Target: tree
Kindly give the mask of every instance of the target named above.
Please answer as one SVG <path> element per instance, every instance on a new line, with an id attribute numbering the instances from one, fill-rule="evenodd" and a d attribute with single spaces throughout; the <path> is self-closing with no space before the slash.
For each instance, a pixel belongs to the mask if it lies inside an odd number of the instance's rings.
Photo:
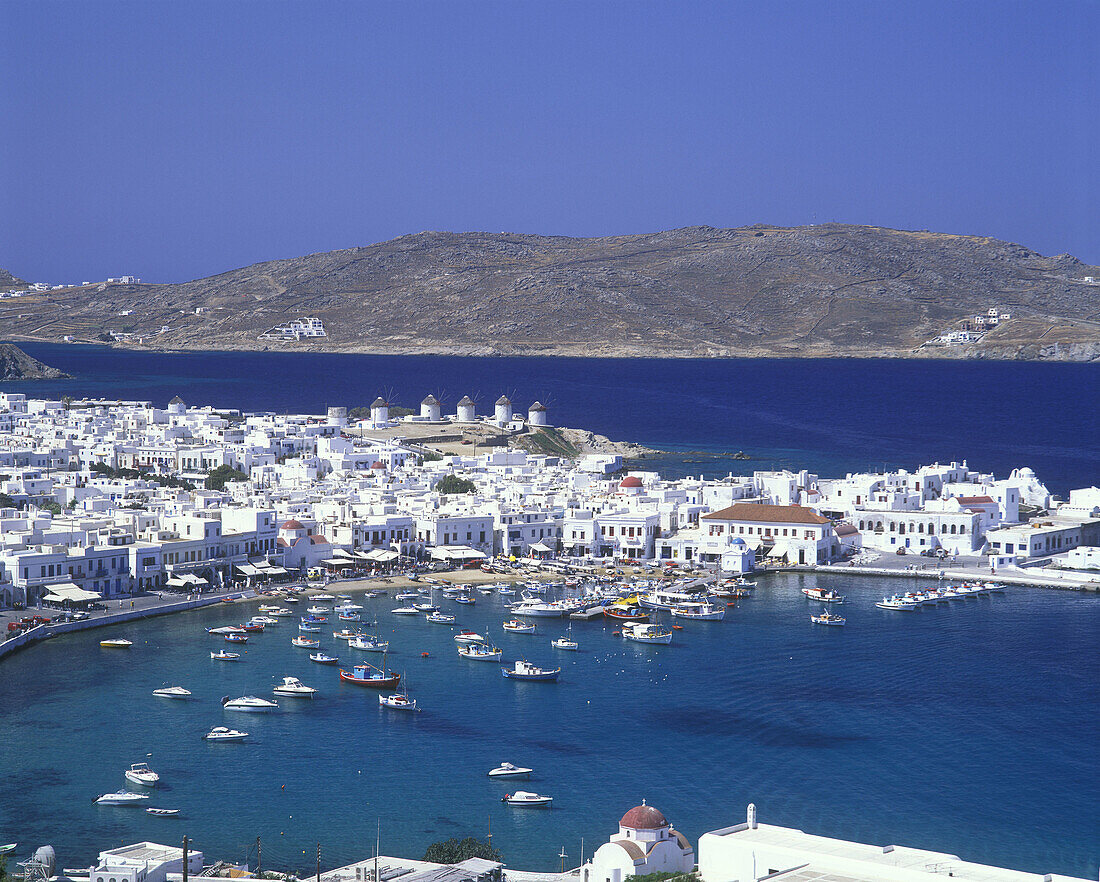
<path id="1" fill-rule="evenodd" d="M 50 501 L 40 506 L 40 509 L 44 511 L 49 511 L 52 515 L 56 516 L 61 514 L 63 510 L 60 504 L 54 501 Z"/>
<path id="2" fill-rule="evenodd" d="M 427 848 L 423 860 L 435 863 L 448 864 L 454 864 L 472 858 L 479 858 L 502 863 L 502 855 L 486 841 L 473 837 L 467 837 L 461 840 L 454 838 L 432 844 Z"/>
<path id="3" fill-rule="evenodd" d="M 7 493 L 0 492 L 0 508 L 15 508 L 16 506 L 14 499 Z"/>
<path id="4" fill-rule="evenodd" d="M 452 474 L 446 476 L 436 483 L 435 487 L 436 491 L 442 494 L 464 494 L 476 492 L 477 488 L 474 482 Z"/>
<path id="5" fill-rule="evenodd" d="M 241 481 L 249 479 L 247 475 L 227 465 L 221 465 L 209 472 L 205 482 L 205 489 L 221 491 L 224 490 L 226 483 L 232 481 Z"/>
<path id="6" fill-rule="evenodd" d="M 432 451 L 427 451 L 420 456 L 420 464 L 436 461 L 441 461 L 443 457 L 440 453 Z"/>

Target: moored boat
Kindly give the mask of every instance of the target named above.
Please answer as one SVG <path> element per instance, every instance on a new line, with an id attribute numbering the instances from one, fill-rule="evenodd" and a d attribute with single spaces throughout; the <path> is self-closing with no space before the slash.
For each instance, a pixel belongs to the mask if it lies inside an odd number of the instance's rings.
<path id="1" fill-rule="evenodd" d="M 143 801 L 149 799 L 149 795 L 137 793 L 122 790 L 115 793 L 105 794 L 98 797 L 94 800 L 95 804 L 118 806 L 127 806 L 138 805 Z"/>
<path id="2" fill-rule="evenodd" d="M 348 642 L 350 647 L 361 651 L 374 652 L 387 652 L 389 645 L 389 641 L 381 639 L 380 637 L 373 635 L 359 635 Z"/>
<path id="3" fill-rule="evenodd" d="M 415 606 L 406 606 L 397 608 L 391 610 L 391 614 L 398 615 L 415 616 L 419 614 L 419 612 Z"/>
<path id="4" fill-rule="evenodd" d="M 100 647 L 107 648 L 128 649 L 133 645 L 131 641 L 121 638 L 113 638 L 100 641 Z"/>
<path id="5" fill-rule="evenodd" d="M 530 663 L 523 659 L 515 660 L 512 668 L 501 667 L 501 671 L 504 678 L 534 681 L 556 681 L 562 668 L 544 669 Z"/>
<path id="6" fill-rule="evenodd" d="M 316 663 L 324 665 L 337 665 L 339 660 L 338 657 L 331 656 L 323 652 L 316 652 L 309 655 L 310 660 Z"/>
<path id="7" fill-rule="evenodd" d="M 292 645 L 301 648 L 319 648 L 319 640 L 307 637 L 298 636 L 292 639 Z"/>
<path id="8" fill-rule="evenodd" d="M 145 812 L 150 815 L 166 817 L 179 815 L 180 811 L 179 809 L 156 808 L 151 807 L 145 809 Z"/>
<path id="9" fill-rule="evenodd" d="M 228 651 L 223 649 L 217 652 L 211 652 L 209 657 L 213 660 L 232 661 L 238 661 L 240 658 L 240 654 Z"/>
<path id="10" fill-rule="evenodd" d="M 463 657 L 471 660 L 495 662 L 500 660 L 502 656 L 502 650 L 498 647 L 493 646 L 483 643 L 469 643 L 458 646 L 458 654 Z"/>
<path id="11" fill-rule="evenodd" d="M 672 616 L 678 618 L 702 621 L 723 621 L 726 614 L 726 606 L 699 601 L 678 604 L 671 609 Z"/>
<path id="12" fill-rule="evenodd" d="M 248 737 L 248 733 L 225 727 L 216 727 L 202 737 L 204 740 L 217 741 L 241 741 Z"/>
<path id="13" fill-rule="evenodd" d="M 800 590 L 808 599 L 826 603 L 841 603 L 845 602 L 845 597 L 834 590 L 820 587 L 808 587 Z"/>
<path id="14" fill-rule="evenodd" d="M 229 643 L 240 644 L 248 643 L 248 638 L 247 634 L 232 633 L 224 635 L 224 640 Z"/>
<path id="15" fill-rule="evenodd" d="M 137 763 L 131 765 L 129 769 L 125 771 L 124 776 L 129 782 L 143 786 L 152 787 L 159 782 L 160 776 L 145 763 Z"/>
<path id="16" fill-rule="evenodd" d="M 441 624 L 453 624 L 456 620 L 456 616 L 436 611 L 428 614 L 425 618 L 426 622 Z"/>
<path id="17" fill-rule="evenodd" d="M 185 700 L 191 697 L 192 693 L 188 690 L 179 686 L 173 686 L 157 689 L 152 692 L 154 696 L 179 700 Z"/>
<path id="18" fill-rule="evenodd" d="M 842 626 L 846 624 L 846 619 L 840 615 L 831 613 L 827 609 L 823 609 L 820 615 L 811 615 L 811 622 L 815 624 L 830 626 Z"/>
<path id="19" fill-rule="evenodd" d="M 552 797 L 525 791 L 517 791 L 502 797 L 502 802 L 515 807 L 546 808 L 550 807 L 552 803 Z"/>
<path id="20" fill-rule="evenodd" d="M 379 668 L 367 663 L 354 665 L 351 672 L 340 669 L 340 676 L 341 680 L 355 685 L 378 689 L 396 689 L 401 679 L 401 674 L 390 674 L 385 669 L 385 663 L 383 659 L 383 667 Z"/>
<path id="21" fill-rule="evenodd" d="M 499 766 L 487 772 L 489 777 L 500 778 L 528 779 L 533 770 L 529 768 L 520 767 L 508 762 L 502 762 Z"/>
<path id="22" fill-rule="evenodd" d="M 480 643 L 485 642 L 485 637 L 469 629 L 465 629 L 454 635 L 453 640 L 460 643 Z"/>
<path id="23" fill-rule="evenodd" d="M 512 633 L 523 634 L 532 634 L 536 633 L 536 623 L 524 622 L 515 619 L 506 621 L 502 625 L 503 629 Z"/>
<path id="24" fill-rule="evenodd" d="M 283 697 L 288 697 L 312 699 L 316 696 L 318 689 L 305 685 L 297 677 L 283 677 L 282 683 L 273 687 L 273 693 L 278 696 Z"/>
<path id="25" fill-rule="evenodd" d="M 661 625 L 641 622 L 625 623 L 622 627 L 622 638 L 640 643 L 669 645 L 673 638 L 673 631 Z"/>
<path id="26" fill-rule="evenodd" d="M 277 702 L 253 696 L 243 696 L 232 700 L 228 697 L 223 698 L 222 703 L 223 709 L 246 712 L 263 713 L 278 709 Z"/>

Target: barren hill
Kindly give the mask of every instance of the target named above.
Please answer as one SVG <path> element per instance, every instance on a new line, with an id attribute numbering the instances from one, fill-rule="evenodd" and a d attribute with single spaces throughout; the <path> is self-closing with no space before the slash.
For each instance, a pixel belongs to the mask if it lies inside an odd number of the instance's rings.
<path id="1" fill-rule="evenodd" d="M 30 356 L 15 345 L 7 343 L 0 343 L 0 381 L 68 378 L 70 375 L 45 364 Z"/>
<path id="2" fill-rule="evenodd" d="M 1100 287 L 1083 280 L 1100 272 L 1068 255 L 1045 257 L 1022 246 L 987 238 L 831 224 L 807 227 L 686 228 L 661 233 L 586 239 L 515 234 L 425 232 L 373 245 L 262 263 L 180 285 L 101 285 L 5 304 L 0 320 L 5 336 L 90 340 L 105 332 L 129 333 L 128 343 L 161 348 L 308 348 L 341 351 L 422 353 L 701 356 L 907 355 L 968 316 L 996 307 L 1013 315 L 976 345 L 923 348 L 919 354 L 1016 358 L 1100 359 Z M 282 344 L 256 340 L 265 329 L 305 315 L 322 318 L 329 337 L 321 341 Z"/>

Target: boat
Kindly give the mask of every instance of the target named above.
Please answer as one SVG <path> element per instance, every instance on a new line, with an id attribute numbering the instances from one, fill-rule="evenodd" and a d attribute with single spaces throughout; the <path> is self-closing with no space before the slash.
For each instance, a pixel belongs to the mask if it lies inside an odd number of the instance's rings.
<path id="1" fill-rule="evenodd" d="M 234 661 L 240 660 L 240 654 L 228 651 L 223 649 L 217 652 L 211 652 L 209 657 L 213 660 Z"/>
<path id="2" fill-rule="evenodd" d="M 502 626 L 504 630 L 514 633 L 523 634 L 533 634 L 537 631 L 535 623 L 524 622 L 512 619 L 504 622 Z"/>
<path id="3" fill-rule="evenodd" d="M 673 638 L 673 631 L 658 624 L 635 622 L 622 625 L 622 638 L 640 643 L 669 645 Z"/>
<path id="4" fill-rule="evenodd" d="M 415 599 L 420 595 L 416 592 L 402 592 L 395 595 L 395 599 L 399 601 L 403 601 Z"/>
<path id="5" fill-rule="evenodd" d="M 502 596 L 512 596 L 516 594 L 515 590 L 508 587 L 501 587 L 498 593 Z"/>
<path id="6" fill-rule="evenodd" d="M 458 646 L 458 654 L 463 657 L 471 660 L 496 662 L 500 660 L 502 656 L 502 651 L 499 647 L 491 646 L 485 643 L 469 643 Z"/>
<path id="7" fill-rule="evenodd" d="M 258 616 L 253 616 L 249 624 L 256 623 L 263 625 L 278 625 L 279 621 L 278 618 L 266 615 L 262 615 Z"/>
<path id="8" fill-rule="evenodd" d="M 452 597 L 455 602 L 460 604 L 471 605 L 475 604 L 476 600 L 474 597 L 468 594 L 459 594 Z"/>
<path id="9" fill-rule="evenodd" d="M 286 607 L 281 607 L 271 611 L 271 615 L 278 618 L 293 617 L 295 614 L 294 610 Z"/>
<path id="10" fill-rule="evenodd" d="M 242 644 L 247 643 L 249 637 L 245 634 L 228 634 L 224 635 L 224 640 L 229 643 Z"/>
<path id="11" fill-rule="evenodd" d="M 883 600 L 875 603 L 875 606 L 881 609 L 890 610 L 912 611 L 918 609 L 920 605 L 920 601 L 908 600 L 899 595 L 895 595 L 889 598 L 883 598 Z"/>
<path id="12" fill-rule="evenodd" d="M 222 703 L 223 709 L 257 713 L 265 713 L 279 708 L 277 702 L 253 696 L 244 696 L 236 699 L 223 698 Z"/>
<path id="13" fill-rule="evenodd" d="M 149 798 L 149 794 L 134 793 L 122 790 L 115 793 L 105 794 L 98 797 L 93 801 L 97 804 L 104 805 L 125 806 L 136 805 Z"/>
<path id="14" fill-rule="evenodd" d="M 360 632 L 347 629 L 341 629 L 343 630 L 333 632 L 333 638 L 349 641 L 361 636 Z"/>
<path id="15" fill-rule="evenodd" d="M 131 641 L 121 638 L 113 638 L 100 641 L 100 646 L 104 648 L 111 648 L 128 649 L 133 645 Z"/>
<path id="16" fill-rule="evenodd" d="M 342 681 L 369 688 L 384 689 L 396 689 L 401 679 L 401 674 L 389 674 L 385 669 L 385 656 L 383 656 L 383 668 L 378 668 L 367 663 L 354 665 L 352 672 L 340 669 L 340 677 Z"/>
<path id="17" fill-rule="evenodd" d="M 387 652 L 389 645 L 389 641 L 381 639 L 380 637 L 372 635 L 359 635 L 348 642 L 349 646 L 354 649 L 370 652 Z"/>
<path id="18" fill-rule="evenodd" d="M 310 653 L 309 659 L 316 663 L 326 665 L 333 665 L 338 664 L 338 657 L 330 656 L 323 652 Z"/>
<path id="19" fill-rule="evenodd" d="M 240 627 L 247 633 L 264 632 L 265 624 L 261 622 L 256 622 L 255 620 L 251 620 Z M 225 635 L 228 637 L 236 635 Z"/>
<path id="20" fill-rule="evenodd" d="M 419 603 L 413 604 L 413 608 L 419 613 L 429 613 L 438 611 L 439 607 L 431 603 Z"/>
<path id="21" fill-rule="evenodd" d="M 640 606 L 634 605 L 628 605 L 610 604 L 604 607 L 603 613 L 605 617 L 618 621 L 641 623 L 648 622 L 651 613 Z"/>
<path id="22" fill-rule="evenodd" d="M 317 693 L 318 689 L 304 685 L 297 677 L 283 677 L 282 683 L 273 687 L 273 693 L 278 696 L 283 697 L 288 697 L 313 699 Z"/>
<path id="23" fill-rule="evenodd" d="M 414 606 L 406 606 L 393 609 L 390 613 L 397 615 L 410 615 L 415 616 L 419 614 L 418 609 Z"/>
<path id="24" fill-rule="evenodd" d="M 528 779 L 533 770 L 529 768 L 519 767 L 507 762 L 502 762 L 499 766 L 489 771 L 487 776 L 497 778 L 505 778 Z"/>
<path id="25" fill-rule="evenodd" d="M 329 609 L 325 607 L 319 607 L 315 606 L 307 609 L 307 613 L 311 615 L 324 615 L 328 613 Z"/>
<path id="26" fill-rule="evenodd" d="M 525 791 L 517 791 L 502 797 L 502 802 L 515 807 L 543 808 L 550 807 L 552 803 L 552 797 Z"/>
<path id="27" fill-rule="evenodd" d="M 846 622 L 845 618 L 837 614 L 830 613 L 827 609 L 823 609 L 820 615 L 811 615 L 811 622 L 815 624 L 831 626 L 843 626 Z"/>
<path id="28" fill-rule="evenodd" d="M 152 787 L 159 783 L 160 777 L 157 773 L 150 769 L 146 763 L 131 764 L 129 769 L 125 771 L 124 775 L 126 779 L 132 783 L 143 786 Z"/>
<path id="29" fill-rule="evenodd" d="M 338 620 L 344 621 L 359 622 L 361 619 L 360 613 L 356 611 L 351 611 L 347 612 L 338 612 Z"/>
<path id="30" fill-rule="evenodd" d="M 280 608 L 279 605 L 263 604 L 258 607 L 258 612 L 262 614 L 274 615 L 279 612 Z"/>
<path id="31" fill-rule="evenodd" d="M 510 611 L 517 616 L 529 617 L 562 618 L 570 612 L 570 607 L 558 601 L 549 602 L 535 599 L 537 600 L 524 600 L 513 605 Z"/>
<path id="32" fill-rule="evenodd" d="M 535 681 L 556 681 L 562 668 L 544 669 L 521 659 L 514 662 L 514 666 L 510 668 L 502 667 L 501 671 L 504 678 Z"/>
<path id="33" fill-rule="evenodd" d="M 304 633 L 320 633 L 322 629 L 319 624 L 303 624 L 299 624 L 299 632 Z"/>
<path id="34" fill-rule="evenodd" d="M 319 640 L 312 638 L 302 636 L 298 636 L 292 639 L 292 645 L 301 648 L 319 648 Z"/>
<path id="35" fill-rule="evenodd" d="M 245 633 L 243 627 L 234 625 L 236 626 L 225 626 L 206 629 L 206 633 L 213 635 L 219 636 L 231 634 L 241 634 Z"/>
<path id="36" fill-rule="evenodd" d="M 671 610 L 678 605 L 700 601 L 701 591 L 680 589 L 674 586 L 669 588 L 658 588 L 638 597 L 638 605 L 644 608 L 653 609 Z"/>
<path id="37" fill-rule="evenodd" d="M 152 815 L 165 817 L 178 815 L 181 811 L 178 809 L 154 808 L 145 808 L 145 812 Z"/>
<path id="38" fill-rule="evenodd" d="M 155 696 L 180 700 L 185 700 L 192 696 L 191 691 L 179 686 L 159 688 L 151 692 Z"/>
<path id="39" fill-rule="evenodd" d="M 817 587 L 802 588 L 801 591 L 808 599 L 826 603 L 845 603 L 845 596 L 841 595 L 833 589 L 829 589 Z"/>
<path id="40" fill-rule="evenodd" d="M 328 619 L 327 616 L 311 615 L 300 617 L 300 623 L 310 625 L 318 625 L 326 623 Z"/>
<path id="41" fill-rule="evenodd" d="M 577 651 L 578 647 L 577 643 L 566 636 L 562 636 L 552 641 L 552 647 L 557 649 L 571 651 Z"/>
<path id="42" fill-rule="evenodd" d="M 446 624 L 453 624 L 456 620 L 454 615 L 444 613 L 435 611 L 428 614 L 425 618 L 426 621 L 431 623 Z"/>
<path id="43" fill-rule="evenodd" d="M 479 634 L 469 629 L 465 629 L 454 635 L 453 640 L 460 643 L 484 643 L 486 638 Z"/>
<path id="44" fill-rule="evenodd" d="M 676 605 L 671 610 L 672 617 L 703 621 L 723 621 L 726 614 L 726 606 L 713 604 L 707 602 L 695 601 Z"/>
<path id="45" fill-rule="evenodd" d="M 414 712 L 420 712 L 417 701 L 408 697 L 407 678 L 400 690 L 394 693 L 387 695 L 379 694 L 379 705 L 390 709 Z"/>
<path id="46" fill-rule="evenodd" d="M 19 843 L 10 843 L 0 846 L 0 855 L 8 854 L 16 849 Z"/>
<path id="47" fill-rule="evenodd" d="M 248 733 L 225 727 L 215 727 L 208 733 L 203 736 L 203 740 L 220 741 L 241 741 L 248 737 Z"/>
<path id="48" fill-rule="evenodd" d="M 288 595 L 283 598 L 285 603 L 289 603 L 296 604 L 301 602 L 301 599 L 292 595 Z"/>

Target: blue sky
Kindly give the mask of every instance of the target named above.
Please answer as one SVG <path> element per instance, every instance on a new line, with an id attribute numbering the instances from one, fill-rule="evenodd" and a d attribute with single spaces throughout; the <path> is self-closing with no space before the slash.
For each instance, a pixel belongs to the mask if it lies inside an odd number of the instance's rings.
<path id="1" fill-rule="evenodd" d="M 1100 263 L 1100 2 L 661 2 L 234 2 L 0 2 L 4 73 L 0 78 L 0 266 L 35 281 L 84 281 L 132 272 L 148 281 L 188 280 L 261 260 L 359 245 L 427 229 L 512 231 L 586 236 L 650 231 L 688 225 L 801 224 L 832 221 L 988 235 Z"/>

